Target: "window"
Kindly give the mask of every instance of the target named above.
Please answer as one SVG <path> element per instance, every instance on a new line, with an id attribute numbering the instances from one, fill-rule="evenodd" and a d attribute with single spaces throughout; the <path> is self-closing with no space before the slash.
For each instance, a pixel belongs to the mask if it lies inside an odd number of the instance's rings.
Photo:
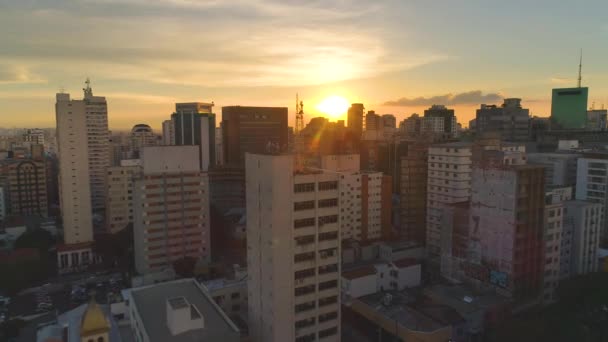
<path id="1" fill-rule="evenodd" d="M 321 191 L 334 190 L 338 188 L 338 182 L 336 181 L 326 181 L 324 182 L 320 182 L 318 183 L 319 191 Z"/>
<path id="2" fill-rule="evenodd" d="M 323 233 L 319 234 L 319 241 L 332 240 L 333 240 L 337 239 L 338 233 L 336 232 L 326 232 L 328 233 Z"/>
<path id="3" fill-rule="evenodd" d="M 327 199 L 319 200 L 318 202 L 318 206 L 319 208 L 336 207 L 338 204 L 338 200 L 337 198 L 333 198 L 331 199 Z"/>
<path id="4" fill-rule="evenodd" d="M 232 299 L 236 299 L 240 298 L 240 293 L 236 292 L 234 293 L 232 293 L 231 296 Z"/>
<path id="5" fill-rule="evenodd" d="M 294 227 L 295 229 L 307 227 L 315 226 L 315 218 L 307 218 L 303 219 L 299 219 L 294 221 Z"/>
<path id="6" fill-rule="evenodd" d="M 302 202 L 295 202 L 294 205 L 294 211 L 296 211 L 314 209 L 315 205 L 315 202 L 313 201 L 306 201 Z"/>
<path id="7" fill-rule="evenodd" d="M 294 192 L 297 193 L 307 192 L 311 192 L 315 191 L 315 184 L 313 183 L 304 183 L 300 184 L 295 184 L 294 187 Z"/>
<path id="8" fill-rule="evenodd" d="M 321 338 L 327 337 L 329 336 L 336 335 L 337 333 L 337 327 L 333 327 L 333 328 L 326 329 L 321 331 L 318 334 L 320 339 Z"/>
<path id="9" fill-rule="evenodd" d="M 319 225 L 327 224 L 332 223 L 336 223 L 338 220 L 338 216 L 336 215 L 332 215 L 328 216 L 323 216 L 319 217 Z"/>

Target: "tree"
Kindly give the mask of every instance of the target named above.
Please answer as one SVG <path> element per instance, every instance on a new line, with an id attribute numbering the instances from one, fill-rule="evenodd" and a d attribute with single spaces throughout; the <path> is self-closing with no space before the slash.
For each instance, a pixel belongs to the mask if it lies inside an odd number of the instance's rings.
<path id="1" fill-rule="evenodd" d="M 181 258 L 174 261 L 173 266 L 175 273 L 180 277 L 185 278 L 189 278 L 194 276 L 194 270 L 197 261 L 195 257 L 186 256 Z"/>
<path id="2" fill-rule="evenodd" d="M 17 338 L 21 329 L 26 325 L 26 321 L 19 319 L 11 319 L 13 320 L 6 321 L 0 324 L 0 340 L 5 341 L 13 338 Z"/>
<path id="3" fill-rule="evenodd" d="M 33 230 L 29 230 L 19 236 L 15 242 L 15 248 L 34 248 L 39 250 L 41 257 L 45 257 L 47 255 L 49 248 L 55 244 L 55 240 L 51 233 L 43 229 L 35 229 Z"/>

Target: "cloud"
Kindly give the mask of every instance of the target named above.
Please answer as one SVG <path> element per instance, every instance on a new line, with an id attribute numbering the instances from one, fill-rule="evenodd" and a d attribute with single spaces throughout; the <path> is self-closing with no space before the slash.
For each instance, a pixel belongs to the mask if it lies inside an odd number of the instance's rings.
<path id="1" fill-rule="evenodd" d="M 401 98 L 395 101 L 388 101 L 383 104 L 387 106 L 428 106 L 436 104 L 445 105 L 474 104 L 489 103 L 500 102 L 504 97 L 498 93 L 490 93 L 484 94 L 479 90 L 465 92 L 454 94 L 439 95 L 430 97 L 405 98 Z"/>
<path id="2" fill-rule="evenodd" d="M 387 10 L 383 5 L 360 0 L 341 0 L 332 2 L 313 0 L 305 2 L 293 0 L 89 0 L 81 2 L 59 0 L 51 2 L 36 2 L 35 8 L 28 8 L 29 1 L 11 3 L 0 14 L 0 21 L 9 31 L 0 37 L 0 44 L 3 48 L 1 58 L 9 62 L 45 66 L 42 75 L 54 84 L 64 84 L 66 79 L 74 79 L 88 73 L 92 78 L 118 82 L 125 81 L 212 87 L 291 86 L 302 87 L 372 77 L 413 68 L 446 59 L 441 52 L 410 47 L 405 35 L 401 35 L 397 44 L 386 36 L 387 28 L 373 22 L 361 25 L 362 20 L 373 15 L 379 16 Z"/>
<path id="3" fill-rule="evenodd" d="M 552 77 L 550 80 L 551 83 L 556 84 L 562 85 L 565 84 L 569 84 L 573 85 L 576 84 L 576 80 L 571 78 L 556 77 Z"/>
<path id="4" fill-rule="evenodd" d="M 0 63 L 0 84 L 17 84 L 40 83 L 45 83 L 45 80 L 31 72 L 31 70 L 24 66 L 18 65 L 9 65 Z"/>

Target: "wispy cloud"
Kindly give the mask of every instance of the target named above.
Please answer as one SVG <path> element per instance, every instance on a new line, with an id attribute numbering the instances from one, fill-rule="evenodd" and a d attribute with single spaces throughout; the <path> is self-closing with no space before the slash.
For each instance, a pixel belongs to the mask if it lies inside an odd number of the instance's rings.
<path id="1" fill-rule="evenodd" d="M 0 84 L 22 84 L 41 83 L 45 83 L 46 81 L 38 75 L 34 74 L 30 69 L 22 65 L 14 65 L 4 64 L 0 63 Z"/>
<path id="2" fill-rule="evenodd" d="M 474 90 L 466 92 L 453 94 L 438 95 L 429 97 L 403 98 L 393 101 L 388 101 L 383 104 L 387 106 L 428 106 L 436 104 L 447 105 L 475 104 L 488 103 L 493 103 L 501 101 L 503 97 L 500 93 L 489 93 L 483 94 L 481 90 Z"/>

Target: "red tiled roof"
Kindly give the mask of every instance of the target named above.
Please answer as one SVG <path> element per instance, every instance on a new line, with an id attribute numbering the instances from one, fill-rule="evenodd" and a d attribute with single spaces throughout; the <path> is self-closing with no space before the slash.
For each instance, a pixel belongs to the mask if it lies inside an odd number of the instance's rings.
<path id="1" fill-rule="evenodd" d="M 376 273 L 376 269 L 372 266 L 366 266 L 357 269 L 345 272 L 342 273 L 342 277 L 350 280 L 367 276 L 372 275 Z"/>
<path id="2" fill-rule="evenodd" d="M 420 264 L 419 263 L 416 259 L 412 258 L 405 258 L 403 259 L 397 260 L 392 262 L 392 264 L 396 266 L 398 268 L 405 268 L 410 267 L 416 265 Z"/>

